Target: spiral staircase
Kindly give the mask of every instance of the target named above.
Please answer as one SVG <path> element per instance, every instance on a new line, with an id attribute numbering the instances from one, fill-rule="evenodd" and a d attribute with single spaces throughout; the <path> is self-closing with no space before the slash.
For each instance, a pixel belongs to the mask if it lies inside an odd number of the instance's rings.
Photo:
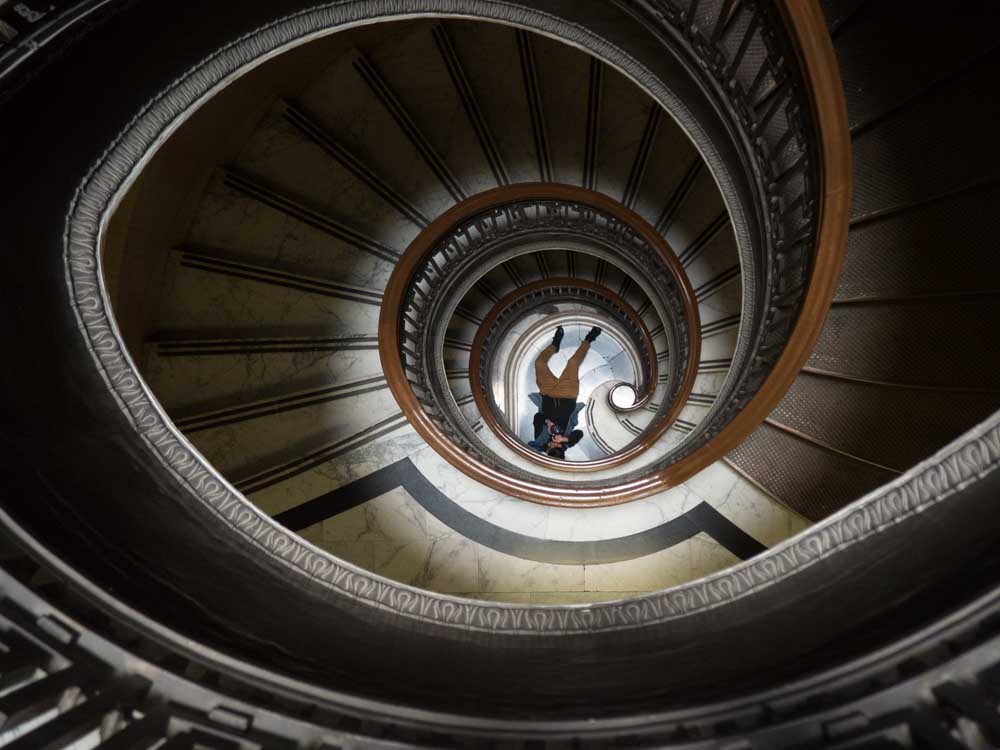
<path id="1" fill-rule="evenodd" d="M 623 502 L 619 486 L 689 446 L 729 378 L 743 306 L 739 254 L 722 195 L 690 139 L 647 94 L 614 69 L 560 42 L 491 23 L 431 20 L 386 24 L 339 34 L 314 79 L 277 83 L 295 96 L 260 97 L 239 144 L 229 137 L 226 158 L 205 168 L 204 186 L 182 234 L 158 260 L 132 261 L 136 248 L 151 240 L 132 217 L 172 206 L 164 174 L 137 188 L 133 204 L 108 231 L 120 240 L 106 249 L 106 268 L 120 268 L 108 293 L 125 300 L 134 285 L 151 291 L 143 308 L 119 319 L 124 338 L 144 341 L 136 356 L 149 387 L 188 439 L 243 494 L 282 524 L 343 560 L 420 588 L 501 601 L 569 603 L 614 599 L 697 577 L 749 556 L 803 528 L 806 522 L 723 462 L 645 498 L 640 507 L 586 508 Z M 532 361 L 560 321 L 588 320 L 608 329 L 585 364 L 583 383 L 604 390 L 585 400 L 583 461 L 561 462 L 527 450 L 530 431 L 507 429 L 483 385 L 506 367 L 529 382 L 507 406 L 508 413 L 530 403 Z M 610 408 L 606 396 L 616 372 L 596 351 L 608 343 L 639 398 L 631 409 Z M 189 122 L 178 136 L 196 144 L 218 120 Z M 572 353 L 585 331 L 578 322 L 557 359 Z M 528 345 L 518 326 L 530 328 L 538 344 L 528 358 L 515 354 Z M 462 473 L 472 461 L 489 469 L 491 477 Z M 389 343 L 393 316 L 401 325 L 398 343 Z M 489 58 L 517 63 L 519 77 Z M 526 503 L 516 486 L 533 486 Z M 432 420 L 430 434 L 414 411 Z M 421 258 L 424 245 L 441 249 Z"/>
<path id="2" fill-rule="evenodd" d="M 1000 452 L 996 334 L 998 262 L 990 244 L 1000 159 L 993 131 L 1000 17 L 989 2 L 929 8 L 870 0 L 526 2 L 371 0 L 312 6 L 297 0 L 226 3 L 210 13 L 163 2 L 0 3 L 0 161 L 4 166 L 6 384 L 0 597 L 0 745 L 15 748 L 513 747 L 988 748 L 1000 743 L 995 493 Z M 558 323 L 568 331 L 553 367 L 558 371 L 592 324 L 604 328 L 581 367 L 582 442 L 561 461 L 530 450 L 534 362 Z"/>

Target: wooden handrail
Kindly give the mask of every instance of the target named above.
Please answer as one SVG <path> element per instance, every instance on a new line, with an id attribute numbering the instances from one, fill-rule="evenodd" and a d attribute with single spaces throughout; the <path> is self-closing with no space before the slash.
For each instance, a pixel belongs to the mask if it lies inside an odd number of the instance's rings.
<path id="1" fill-rule="evenodd" d="M 824 324 L 834 294 L 846 244 L 851 194 L 851 146 L 845 104 L 836 58 L 822 13 L 815 0 L 776 0 L 794 44 L 809 95 L 819 148 L 820 173 L 817 234 L 814 261 L 801 313 L 778 360 L 760 388 L 738 415 L 700 449 L 662 470 L 624 482 L 611 481 L 602 487 L 554 487 L 542 481 L 516 479 L 470 458 L 442 434 L 419 405 L 400 364 L 397 318 L 412 271 L 440 236 L 464 216 L 514 199 L 510 195 L 519 191 L 522 198 L 538 197 L 537 190 L 577 191 L 566 186 L 520 185 L 489 191 L 465 201 L 439 217 L 413 242 L 392 276 L 386 291 L 379 325 L 381 358 L 389 385 L 412 425 L 449 463 L 489 487 L 533 502 L 568 507 L 614 506 L 673 488 L 730 452 L 764 421 L 795 379 L 808 358 Z M 602 209 L 619 212 L 621 205 L 603 195 L 592 194 Z M 693 379 L 700 347 L 692 345 L 687 371 Z M 693 295 L 682 271 L 683 289 L 693 305 Z M 657 235 L 657 248 L 663 240 Z"/>
<path id="2" fill-rule="evenodd" d="M 543 289 L 554 287 L 573 287 L 590 290 L 604 296 L 622 309 L 641 333 L 650 356 L 650 370 L 647 374 L 647 389 L 646 398 L 653 393 L 657 383 L 658 367 L 652 338 L 647 327 L 638 314 L 624 299 L 608 289 L 593 282 L 567 277 L 556 277 L 533 282 L 504 296 L 490 310 L 477 330 L 470 353 L 470 365 L 469 370 L 472 393 L 480 413 L 490 429 L 510 448 L 526 459 L 553 469 L 569 471 L 594 471 L 615 466 L 630 460 L 648 444 L 654 443 L 669 427 L 679 410 L 671 410 L 674 418 L 659 420 L 656 429 L 649 432 L 650 437 L 643 436 L 643 440 L 626 450 L 601 459 L 569 462 L 550 458 L 526 447 L 524 443 L 516 439 L 497 419 L 491 404 L 486 399 L 478 364 L 486 337 L 499 316 L 519 299 Z"/>
<path id="3" fill-rule="evenodd" d="M 384 293 L 379 324 L 379 347 L 381 361 L 389 387 L 407 418 L 424 440 L 452 465 L 486 485 L 514 496 L 542 503 L 556 502 L 562 504 L 608 504 L 587 495 L 578 501 L 565 497 L 566 492 L 576 496 L 572 490 L 557 489 L 541 480 L 536 482 L 511 477 L 472 458 L 446 436 L 424 411 L 406 376 L 400 356 L 399 317 L 410 281 L 425 259 L 452 228 L 469 217 L 499 206 L 529 200 L 565 200 L 589 205 L 616 217 L 634 229 L 657 253 L 675 281 L 680 292 L 689 330 L 688 360 L 678 395 L 661 420 L 663 430 L 653 430 L 631 449 L 598 462 L 587 462 L 589 471 L 607 468 L 633 459 L 649 448 L 677 417 L 693 387 L 700 355 L 700 321 L 693 289 L 676 255 L 661 235 L 638 214 L 608 196 L 577 186 L 549 183 L 525 183 L 489 190 L 457 204 L 436 219 L 415 238 L 397 264 Z M 578 463 L 559 468 L 577 468 Z"/>

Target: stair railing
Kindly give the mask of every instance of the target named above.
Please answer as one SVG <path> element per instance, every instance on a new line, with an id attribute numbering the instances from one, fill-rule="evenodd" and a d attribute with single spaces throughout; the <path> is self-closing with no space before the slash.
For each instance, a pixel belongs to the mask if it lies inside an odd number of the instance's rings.
<path id="1" fill-rule="evenodd" d="M 441 354 L 446 326 L 466 291 L 489 270 L 543 239 L 558 243 L 581 242 L 629 275 L 651 300 L 666 335 L 671 369 L 657 378 L 666 380 L 662 421 L 665 430 L 678 413 L 694 383 L 700 349 L 698 313 L 693 290 L 675 254 L 660 235 L 638 215 L 606 196 L 575 186 L 551 184 L 525 184 L 491 190 L 456 205 L 425 229 L 405 252 L 386 288 L 380 322 L 380 352 L 389 385 L 411 423 L 432 446 L 452 464 L 514 494 L 523 493 L 522 487 L 545 487 L 536 496 L 550 498 L 555 480 L 537 478 L 496 455 L 476 438 L 451 396 Z M 628 449 L 601 461 L 587 462 L 589 470 L 605 469 L 631 460 L 649 448 L 661 433 L 657 425 L 645 439 Z M 564 470 L 565 462 L 552 463 Z M 580 470 L 575 461 L 570 468 Z"/>

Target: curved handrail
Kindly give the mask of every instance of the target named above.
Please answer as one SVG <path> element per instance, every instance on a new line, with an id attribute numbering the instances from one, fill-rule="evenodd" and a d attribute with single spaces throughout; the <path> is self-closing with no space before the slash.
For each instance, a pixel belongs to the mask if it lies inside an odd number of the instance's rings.
<path id="1" fill-rule="evenodd" d="M 442 315 L 450 317 L 466 288 L 502 258 L 531 251 L 526 244 L 540 241 L 582 243 L 592 246 L 586 251 L 629 267 L 627 272 L 645 278 L 638 283 L 653 298 L 675 357 L 669 380 L 672 399 L 678 393 L 684 372 L 684 356 L 689 353 L 691 329 L 698 324 L 691 294 L 683 289 L 687 280 L 679 263 L 667 263 L 665 259 L 673 254 L 651 226 L 636 227 L 643 220 L 610 198 L 576 186 L 534 183 L 489 191 L 499 199 L 487 209 L 478 209 L 472 200 L 464 202 L 454 225 L 438 235 L 432 227 L 423 231 L 434 238 L 429 247 L 419 250 L 412 243 L 397 271 L 408 278 L 404 303 L 398 313 L 400 353 L 404 369 L 423 390 L 430 372 L 436 372 L 438 327 L 446 322 Z"/>
<path id="2" fill-rule="evenodd" d="M 621 310 L 639 332 L 647 352 L 655 352 L 653 341 L 648 328 L 633 308 L 622 298 L 610 290 L 593 282 L 580 279 L 556 277 L 537 281 L 511 292 L 497 302 L 489 311 L 477 331 L 471 348 L 469 374 L 472 393 L 480 414 L 494 433 L 509 447 L 523 457 L 534 462 L 554 469 L 580 471 L 592 471 L 619 465 L 628 459 L 623 451 L 602 459 L 567 462 L 549 458 L 525 447 L 497 417 L 494 407 L 487 395 L 482 378 L 482 367 L 476 364 L 482 359 L 487 338 L 502 315 L 519 301 L 540 291 L 558 287 L 575 287 L 587 290 L 604 297 Z M 657 384 L 657 363 L 655 355 L 648 358 L 644 400 L 651 396 Z M 654 431 L 644 442 L 654 441 L 669 428 L 669 423 Z M 656 423 L 658 427 L 667 420 L 661 420 Z"/>
<path id="3" fill-rule="evenodd" d="M 411 275 L 404 307 L 399 316 L 400 358 L 409 383 L 416 389 L 419 401 L 449 439 L 459 444 L 467 454 L 510 475 L 531 476 L 482 444 L 450 398 L 447 373 L 440 367 L 442 339 L 439 335 L 456 309 L 461 308 L 461 297 L 469 283 L 511 252 L 529 251 L 539 242 L 584 242 L 614 265 L 624 264 L 628 274 L 646 279 L 638 284 L 655 304 L 670 349 L 675 355 L 665 379 L 668 389 L 661 402 L 665 408 L 686 397 L 683 389 L 691 385 L 691 378 L 685 381 L 696 312 L 684 304 L 684 272 L 664 262 L 670 250 L 655 247 L 660 235 L 649 225 L 638 232 L 635 217 L 606 210 L 607 206 L 625 209 L 608 198 L 602 207 L 591 192 L 574 186 L 561 186 L 555 199 L 550 186 L 545 196 L 522 198 L 464 217 L 433 245 Z M 587 470 L 603 468 L 597 462 Z M 568 471 L 569 464 L 562 463 L 559 468 Z M 623 461 L 636 454 L 627 453 Z"/>
<path id="4" fill-rule="evenodd" d="M 533 502 L 574 507 L 620 504 L 670 489 L 727 454 L 748 436 L 775 407 L 804 364 L 821 329 L 833 295 L 845 248 L 850 196 L 850 143 L 845 104 L 832 45 L 818 5 L 781 0 L 779 5 L 792 39 L 809 95 L 811 122 L 818 142 L 819 180 L 815 187 L 816 240 L 808 279 L 801 290 L 774 288 L 764 317 L 773 327 L 758 336 L 758 352 L 781 350 L 772 366 L 754 363 L 758 374 L 744 378 L 743 389 L 758 385 L 736 414 L 705 441 L 672 464 L 640 476 L 630 476 L 599 486 L 558 487 L 530 479 L 513 477 L 475 460 L 449 441 L 420 406 L 399 362 L 399 328 L 394 312 L 401 309 L 410 275 L 437 238 L 474 206 L 477 211 L 494 206 L 506 191 L 532 191 L 531 185 L 499 188 L 464 202 L 439 217 L 415 240 L 392 276 L 386 290 L 379 328 L 381 357 L 389 385 L 412 425 L 449 463 L 487 486 Z M 794 263 L 791 253 L 801 254 L 802 236 L 789 236 L 776 244 L 778 262 Z M 788 339 L 771 342 L 768 338 L 787 321 L 795 320 Z M 602 195 L 596 197 L 605 204 L 614 203 Z"/>
<path id="5" fill-rule="evenodd" d="M 818 3 L 778 0 L 776 4 L 788 27 L 808 93 L 819 147 L 818 152 L 820 178 L 818 186 L 816 243 L 812 271 L 798 318 L 778 360 L 756 392 L 735 418 L 701 448 L 661 473 L 661 489 L 673 486 L 720 459 L 736 447 L 757 428 L 776 406 L 804 366 L 823 327 L 835 292 L 845 250 L 850 216 L 851 182 L 851 142 L 845 101 L 836 57 L 822 12 Z M 780 316 L 785 312 L 777 305 L 769 314 Z"/>
<path id="6" fill-rule="evenodd" d="M 541 481 L 505 466 L 493 466 L 472 456 L 461 445 L 456 445 L 424 408 L 407 374 L 401 355 L 405 342 L 400 317 L 414 291 L 413 277 L 451 230 L 464 219 L 517 201 L 540 200 L 570 201 L 587 205 L 611 215 L 635 232 L 652 250 L 665 267 L 676 285 L 688 327 L 687 355 L 678 392 L 661 420 L 669 426 L 679 413 L 693 387 L 700 355 L 699 318 L 694 291 L 678 259 L 663 237 L 638 214 L 605 195 L 581 187 L 550 183 L 527 183 L 492 189 L 458 203 L 431 223 L 413 240 L 396 266 L 385 289 L 379 323 L 379 347 L 381 363 L 390 389 L 411 425 L 434 450 L 453 466 L 485 485 L 514 496 L 545 504 L 608 505 L 608 488 L 559 486 L 552 481 Z M 609 459 L 616 465 L 633 459 L 650 448 L 656 441 L 648 438 L 638 442 L 633 448 Z M 630 486 L 641 487 L 644 483 L 630 480 L 612 487 L 610 496 L 627 491 Z"/>

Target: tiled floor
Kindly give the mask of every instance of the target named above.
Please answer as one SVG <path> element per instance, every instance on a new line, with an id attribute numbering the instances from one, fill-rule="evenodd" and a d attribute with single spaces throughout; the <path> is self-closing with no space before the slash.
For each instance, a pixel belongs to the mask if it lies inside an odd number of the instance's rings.
<path id="1" fill-rule="evenodd" d="M 623 598 L 672 586 L 718 571 L 739 562 L 739 558 L 704 532 L 660 551 L 625 561 L 591 565 L 564 565 L 522 559 L 472 541 L 438 520 L 401 488 L 396 489 L 299 532 L 317 546 L 349 562 L 394 580 L 442 593 L 496 601 L 563 604 L 585 603 Z M 755 497 L 756 510 L 747 504 L 751 498 L 727 499 L 720 507 L 730 502 L 741 522 L 747 524 L 760 541 L 773 543 L 805 527 L 805 523 L 765 497 Z M 547 527 L 534 529 L 537 535 L 547 534 Z M 617 507 L 619 513 L 628 513 L 628 506 Z M 765 501 L 778 507 L 764 507 Z"/>

